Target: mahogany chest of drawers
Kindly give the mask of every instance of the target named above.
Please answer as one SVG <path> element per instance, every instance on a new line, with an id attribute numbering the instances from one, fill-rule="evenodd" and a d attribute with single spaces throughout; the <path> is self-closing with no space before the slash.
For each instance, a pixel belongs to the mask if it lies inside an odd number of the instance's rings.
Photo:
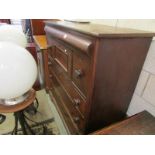
<path id="1" fill-rule="evenodd" d="M 45 29 L 48 46 L 48 51 L 44 56 L 45 65 L 46 87 L 67 129 L 70 134 L 87 134 L 124 118 L 135 88 L 146 56 L 153 36 L 154 34 L 150 32 L 140 31 L 128 29 L 115 28 L 107 26 L 92 24 L 90 23 L 84 24 L 68 22 L 51 22 L 47 21 L 45 24 Z"/>

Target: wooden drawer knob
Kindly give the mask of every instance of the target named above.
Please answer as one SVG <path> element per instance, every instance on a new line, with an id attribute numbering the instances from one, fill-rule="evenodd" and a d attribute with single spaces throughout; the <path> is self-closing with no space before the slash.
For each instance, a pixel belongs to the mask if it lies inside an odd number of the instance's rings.
<path id="1" fill-rule="evenodd" d="M 75 117 L 73 118 L 75 123 L 78 123 L 80 121 L 80 117 L 76 116 L 78 117 Z"/>
<path id="2" fill-rule="evenodd" d="M 83 74 L 81 69 L 77 69 L 73 72 L 75 72 L 75 75 L 77 78 L 82 76 L 82 74 Z"/>
<path id="3" fill-rule="evenodd" d="M 79 100 L 81 99 L 76 98 L 78 99 L 73 99 L 74 103 L 75 106 L 78 107 L 81 101 Z"/>
<path id="4" fill-rule="evenodd" d="M 53 77 L 52 74 L 49 74 L 49 78 L 52 78 Z"/>
<path id="5" fill-rule="evenodd" d="M 49 67 L 51 65 L 53 64 L 50 62 L 48 62 Z"/>

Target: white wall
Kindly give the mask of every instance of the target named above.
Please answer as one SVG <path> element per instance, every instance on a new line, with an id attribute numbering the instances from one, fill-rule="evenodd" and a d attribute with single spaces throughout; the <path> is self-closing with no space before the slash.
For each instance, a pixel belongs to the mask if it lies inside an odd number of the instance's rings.
<path id="1" fill-rule="evenodd" d="M 153 39 L 147 56 L 138 82 L 132 99 L 128 110 L 127 113 L 128 115 L 132 115 L 144 110 L 144 109 L 148 111 L 153 115 L 155 116 L 155 39 Z M 135 29 L 145 30 L 155 32 L 155 19 L 145 19 L 141 20 L 135 19 L 128 20 L 122 19 L 109 19 L 111 20 L 105 19 L 98 19 L 96 20 L 91 20 L 91 22 L 96 23 L 113 26 L 118 27 L 134 28 Z"/>

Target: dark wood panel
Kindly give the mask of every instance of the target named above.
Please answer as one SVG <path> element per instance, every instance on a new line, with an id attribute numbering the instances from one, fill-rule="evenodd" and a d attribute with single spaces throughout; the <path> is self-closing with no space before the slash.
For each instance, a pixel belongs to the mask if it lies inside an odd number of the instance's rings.
<path id="1" fill-rule="evenodd" d="M 89 126 L 91 126 L 92 130 L 99 128 L 103 125 L 108 125 L 113 122 L 117 121 L 125 117 L 128 106 L 130 102 L 140 74 L 146 55 L 150 45 L 151 39 L 143 38 L 139 38 L 127 39 L 121 38 L 123 39 L 103 39 L 99 47 L 99 51 L 97 57 L 97 61 L 94 90 L 93 99 L 94 104 L 92 105 L 90 117 L 90 122 Z M 96 108 L 98 109 L 96 112 Z"/>
<path id="2" fill-rule="evenodd" d="M 54 37 L 60 40 L 62 40 L 80 49 L 85 52 L 88 52 L 89 54 L 89 51 L 92 45 L 92 41 L 86 38 L 83 38 L 79 36 L 73 35 L 70 33 L 62 31 L 58 29 L 53 28 L 48 26 L 46 26 L 45 29 L 46 33 L 48 33 L 52 35 Z"/>

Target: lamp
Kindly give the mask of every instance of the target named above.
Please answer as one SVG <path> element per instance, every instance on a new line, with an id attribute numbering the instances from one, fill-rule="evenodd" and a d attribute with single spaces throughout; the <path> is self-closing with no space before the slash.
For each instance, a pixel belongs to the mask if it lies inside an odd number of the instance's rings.
<path id="1" fill-rule="evenodd" d="M 23 32 L 13 27 L 11 27 L 7 25 L 3 26 L 0 26 L 0 110 L 2 113 L 7 112 L 14 112 L 15 120 L 15 127 L 12 133 L 13 135 L 13 133 L 17 134 L 18 125 L 18 121 L 20 123 L 23 133 L 27 135 L 27 128 L 30 133 L 34 134 L 27 122 L 25 118 L 24 111 L 26 107 L 33 103 L 33 102 L 35 98 L 35 91 L 31 89 L 37 77 L 37 66 L 35 61 L 31 54 L 25 49 L 27 43 L 26 38 L 26 37 Z M 0 114 L 0 124 L 4 122 L 6 116 L 2 114 Z"/>
<path id="2" fill-rule="evenodd" d="M 19 26 L 18 28 L 14 26 L 10 25 L 6 25 L 8 24 L 4 25 L 1 25 L 0 28 L 0 41 L 7 41 L 12 42 L 20 46 L 25 48 L 27 44 L 27 40 L 25 35 L 22 31 L 22 30 L 19 29 Z"/>
<path id="3" fill-rule="evenodd" d="M 36 63 L 33 57 L 32 56 L 26 49 L 15 44 L 14 43 L 2 41 L 1 43 L 0 41 L 0 103 L 2 103 L 8 105 L 12 105 L 17 104 L 21 102 L 27 98 L 29 90 L 31 89 L 37 77 L 37 68 Z"/>

